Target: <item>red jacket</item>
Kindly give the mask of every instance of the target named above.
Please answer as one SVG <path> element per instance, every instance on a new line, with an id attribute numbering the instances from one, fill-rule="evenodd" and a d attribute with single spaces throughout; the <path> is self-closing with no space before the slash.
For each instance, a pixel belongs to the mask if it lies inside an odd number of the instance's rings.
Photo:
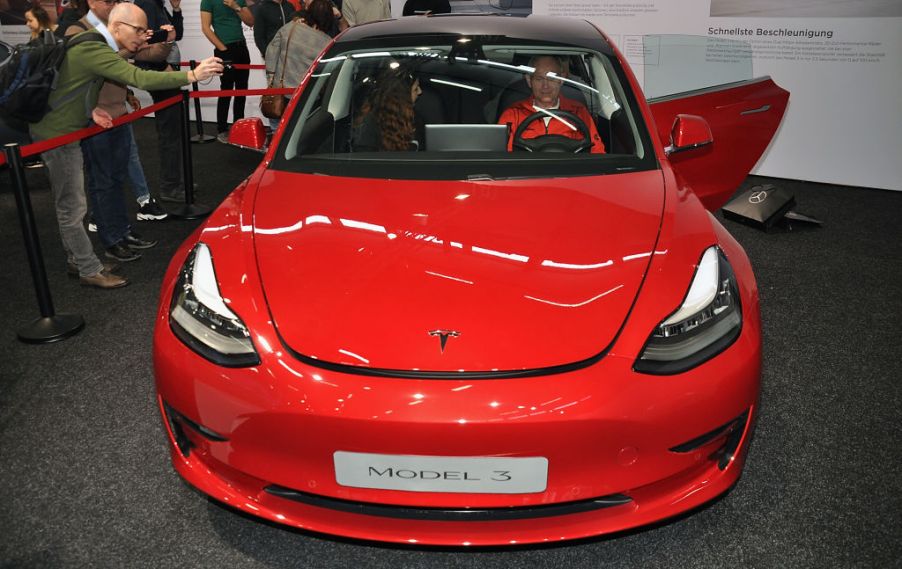
<path id="1" fill-rule="evenodd" d="M 561 96 L 559 102 L 559 109 L 570 112 L 582 119 L 589 129 L 593 144 L 591 148 L 591 153 L 605 153 L 604 145 L 597 131 L 595 123 L 584 105 L 576 101 Z M 560 121 L 551 119 L 546 127 L 544 119 L 537 119 L 531 123 L 523 133 L 523 138 L 529 139 L 548 134 L 562 135 L 577 140 L 582 139 L 582 134 L 577 130 L 572 130 Z M 504 111 L 498 121 L 499 124 L 509 124 L 511 136 L 508 145 L 508 150 L 512 150 L 513 136 L 521 122 L 536 111 L 533 106 L 533 99 L 531 98 L 517 102 Z M 552 113 L 554 109 L 549 109 Z"/>

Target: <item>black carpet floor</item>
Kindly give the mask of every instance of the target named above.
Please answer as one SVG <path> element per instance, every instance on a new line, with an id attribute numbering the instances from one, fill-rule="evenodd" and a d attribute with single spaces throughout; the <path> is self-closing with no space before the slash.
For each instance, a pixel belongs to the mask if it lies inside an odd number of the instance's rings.
<path id="1" fill-rule="evenodd" d="M 151 335 L 161 276 L 172 252 L 199 222 L 137 223 L 137 231 L 162 243 L 123 270 L 134 284 L 117 292 L 86 289 L 67 276 L 44 171 L 31 169 L 27 174 L 56 311 L 83 314 L 88 326 L 74 338 L 51 345 L 26 345 L 16 340 L 16 329 L 39 316 L 7 171 L 0 172 L 0 292 L 0 567 L 386 567 L 624 567 L 902 567 L 902 365 L 902 193 L 758 178 L 747 179 L 746 186 L 770 181 L 795 193 L 799 210 L 824 220 L 823 228 L 783 227 L 768 234 L 727 220 L 725 224 L 749 252 L 759 280 L 765 340 L 762 412 L 743 478 L 725 497 L 689 515 L 639 531 L 551 547 L 476 551 L 399 548 L 330 538 L 267 524 L 226 509 L 187 487 L 171 468 L 162 427 L 155 405 L 151 359 Z M 257 165 L 260 155 L 216 143 L 193 147 L 199 201 L 214 206 Z M 157 170 L 152 123 L 141 120 L 135 127 L 151 186 L 156 187 Z"/>

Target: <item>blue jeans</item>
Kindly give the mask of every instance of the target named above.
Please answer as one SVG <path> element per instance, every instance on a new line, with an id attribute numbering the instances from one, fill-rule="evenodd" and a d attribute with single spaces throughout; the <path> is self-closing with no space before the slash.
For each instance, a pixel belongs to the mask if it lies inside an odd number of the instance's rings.
<path id="1" fill-rule="evenodd" d="M 124 125 L 107 130 L 81 141 L 84 158 L 86 183 L 93 217 L 98 229 L 98 235 L 103 246 L 108 248 L 122 241 L 130 231 L 130 227 L 123 189 L 128 173 L 130 146 L 130 129 Z"/>
<path id="2" fill-rule="evenodd" d="M 145 177 L 133 131 L 131 124 L 127 124 L 122 126 L 127 129 L 130 142 L 130 151 L 128 165 L 128 176 L 132 190 L 138 202 L 142 203 L 150 198 L 150 191 Z"/>

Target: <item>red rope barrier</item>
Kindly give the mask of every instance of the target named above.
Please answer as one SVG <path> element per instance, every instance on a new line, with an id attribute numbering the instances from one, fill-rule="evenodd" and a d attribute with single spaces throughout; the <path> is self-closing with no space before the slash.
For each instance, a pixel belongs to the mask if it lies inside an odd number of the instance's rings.
<path id="1" fill-rule="evenodd" d="M 34 143 L 21 147 L 20 151 L 23 158 L 41 153 L 91 136 L 106 130 L 100 126 L 94 125 L 58 137 Z M 270 94 L 292 95 L 295 90 L 291 88 L 276 88 L 272 89 L 223 90 L 211 91 L 198 91 L 189 93 L 189 98 L 203 98 L 265 95 Z M 132 122 L 149 114 L 178 103 L 182 96 L 176 95 L 152 105 L 126 114 L 113 120 L 113 127 Z M 6 165 L 6 156 L 0 152 L 0 166 Z"/>
<path id="2" fill-rule="evenodd" d="M 234 90 L 201 91 L 191 92 L 189 96 L 193 98 L 231 97 L 241 97 L 274 94 L 290 95 L 294 93 L 294 88 L 273 88 L 271 89 L 256 89 Z"/>
<path id="3" fill-rule="evenodd" d="M 20 150 L 22 157 L 32 156 L 91 136 L 107 129 L 97 125 L 93 125 L 61 136 L 23 146 Z M 113 120 L 113 128 L 132 122 L 149 114 L 180 102 L 182 96 L 174 96 L 149 106 L 126 114 Z M 6 163 L 6 155 L 0 155 L 0 167 Z"/>

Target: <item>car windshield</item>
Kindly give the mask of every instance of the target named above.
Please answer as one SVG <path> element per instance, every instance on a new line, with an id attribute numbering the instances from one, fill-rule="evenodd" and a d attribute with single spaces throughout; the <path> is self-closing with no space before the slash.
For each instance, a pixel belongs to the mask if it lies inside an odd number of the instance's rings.
<path id="1" fill-rule="evenodd" d="M 594 175 L 657 168 L 647 131 L 623 70 L 612 55 L 562 43 L 542 43 L 501 36 L 396 36 L 367 41 L 336 43 L 317 63 L 290 117 L 270 168 L 282 170 L 354 177 L 424 179 L 525 178 Z M 557 103 L 541 104 L 542 88 L 557 93 Z"/>

